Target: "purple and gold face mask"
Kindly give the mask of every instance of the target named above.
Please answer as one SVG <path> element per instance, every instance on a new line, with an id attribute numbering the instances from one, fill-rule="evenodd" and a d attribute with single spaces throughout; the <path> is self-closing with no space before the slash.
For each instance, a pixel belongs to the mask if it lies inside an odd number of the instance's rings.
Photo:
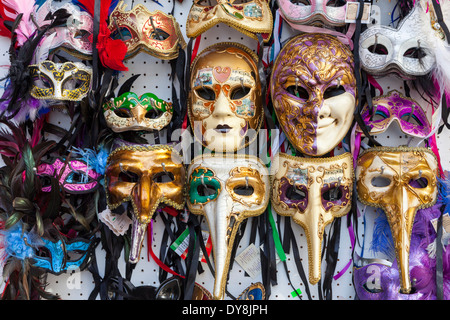
<path id="1" fill-rule="evenodd" d="M 80 194 L 92 192 L 98 187 L 98 180 L 101 175 L 89 167 L 85 161 L 81 160 L 72 159 L 66 162 L 63 158 L 55 158 L 53 162 L 42 162 L 37 168 L 37 175 L 41 177 L 42 189 L 43 192 L 51 192 L 51 183 L 44 178 L 49 177 L 54 177 L 58 179 L 61 188 L 66 192 L 72 194 Z"/>
<path id="2" fill-rule="evenodd" d="M 349 48 L 334 37 L 326 34 L 303 34 L 292 39 L 283 47 L 274 63 L 270 88 L 273 105 L 282 130 L 295 148 L 306 155 L 317 156 L 323 155 L 333 150 L 344 137 L 351 126 L 356 102 L 356 82 L 353 69 L 353 55 Z"/>
<path id="3" fill-rule="evenodd" d="M 370 128 L 369 133 L 373 135 L 384 133 L 393 122 L 397 122 L 402 132 L 411 136 L 422 138 L 427 137 L 431 130 L 431 125 L 424 110 L 422 108 L 415 100 L 404 96 L 396 90 L 392 90 L 386 95 L 375 97 L 372 101 L 373 107 L 372 116 L 367 104 L 362 111 L 362 116 L 366 125 Z M 363 132 L 358 125 L 355 130 L 358 132 Z"/>
<path id="4" fill-rule="evenodd" d="M 325 227 L 335 219 L 348 213 L 350 209 L 353 183 L 353 166 L 352 157 L 350 153 L 328 158 L 304 158 L 291 156 L 280 152 L 274 157 L 271 173 L 273 177 L 272 186 L 272 204 L 275 211 L 280 215 L 292 217 L 293 221 L 303 227 L 306 234 L 308 245 L 309 269 L 309 282 L 314 285 L 321 279 L 321 250 Z"/>

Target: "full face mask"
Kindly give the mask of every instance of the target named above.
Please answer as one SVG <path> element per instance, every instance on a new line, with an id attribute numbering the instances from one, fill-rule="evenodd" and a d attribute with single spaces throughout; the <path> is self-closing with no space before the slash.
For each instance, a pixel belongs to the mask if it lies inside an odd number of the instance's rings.
<path id="1" fill-rule="evenodd" d="M 30 65 L 28 68 L 30 74 L 33 79 L 33 84 L 31 90 L 31 96 L 37 99 L 50 100 L 75 101 L 80 101 L 87 96 L 90 89 L 92 72 L 91 68 L 79 62 L 73 62 L 57 63 L 47 60 L 35 65 Z"/>
<path id="2" fill-rule="evenodd" d="M 273 20 L 268 1 L 262 0 L 243 1 L 237 0 L 194 0 L 187 19 L 186 33 L 189 38 L 194 38 L 220 23 L 224 23 L 234 28 L 244 34 L 252 38 L 257 39 L 257 34 L 261 34 L 264 42 L 269 42 L 272 31 Z"/>
<path id="3" fill-rule="evenodd" d="M 214 299 L 223 299 L 224 297 L 231 254 L 237 230 L 244 219 L 262 214 L 268 205 L 270 188 L 267 168 L 257 157 L 246 155 L 229 154 L 225 155 L 207 154 L 194 159 L 188 168 L 189 180 L 189 188 L 187 205 L 191 213 L 205 216 L 208 222 L 213 248 L 215 271 L 215 280 L 213 293 Z"/>
<path id="4" fill-rule="evenodd" d="M 110 100 L 103 105 L 104 116 L 107 124 L 114 132 L 120 132 L 134 130 L 143 130 L 147 131 L 160 130 L 167 126 L 172 119 L 173 113 L 172 103 L 160 99 L 155 95 L 151 93 L 146 93 L 140 96 L 132 92 L 126 92 L 119 96 Z"/>
<path id="5" fill-rule="evenodd" d="M 275 61 L 271 77 L 270 89 L 273 105 L 282 130 L 295 148 L 306 155 L 315 156 L 323 155 L 333 150 L 344 137 L 351 126 L 356 102 L 356 82 L 353 67 L 353 55 L 349 48 L 332 36 L 324 34 L 303 34 L 292 39 L 282 48 Z"/>
<path id="6" fill-rule="evenodd" d="M 438 189 L 437 182 L 437 170 L 438 164 L 435 154 L 430 150 L 425 148 L 389 147 L 375 147 L 364 151 L 357 160 L 356 172 L 358 199 L 364 204 L 376 207 L 383 208 L 390 226 L 399 267 L 400 279 L 400 293 L 411 293 L 411 285 L 409 269 L 409 254 L 412 228 L 417 210 L 432 206 L 436 201 Z"/>
<path id="7" fill-rule="evenodd" d="M 392 90 L 386 95 L 376 97 L 372 99 L 372 113 L 367 103 L 362 110 L 362 117 L 371 135 L 375 135 L 385 132 L 392 123 L 395 122 L 399 125 L 401 131 L 408 135 L 421 138 L 427 137 L 431 131 L 431 125 L 425 112 L 419 104 L 414 100 L 404 96 L 399 92 L 395 90 Z M 358 125 L 356 128 L 356 132 L 363 132 Z"/>
<path id="8" fill-rule="evenodd" d="M 58 179 L 60 187 L 66 192 L 70 194 L 82 194 L 94 191 L 98 186 L 101 175 L 89 167 L 85 161 L 76 159 L 71 159 L 66 162 L 64 158 L 56 158 L 51 162 L 43 162 L 38 165 L 36 174 L 41 178 L 42 192 L 51 192 L 51 184 L 46 177 L 54 177 Z"/>
<path id="9" fill-rule="evenodd" d="M 433 70 L 436 61 L 434 56 L 427 43 L 428 34 L 419 31 L 418 26 L 423 24 L 421 11 L 424 10 L 419 6 L 415 6 L 407 16 L 401 21 L 396 29 L 382 25 L 369 27 L 365 31 L 361 33 L 359 50 L 361 62 L 361 66 L 368 74 L 383 76 L 389 73 L 394 73 L 405 79 L 411 79 L 428 74 Z"/>
<path id="10" fill-rule="evenodd" d="M 351 153 L 345 153 L 338 156 L 327 158 L 304 158 L 291 156 L 280 152 L 275 156 L 271 170 L 272 182 L 272 194 L 271 199 L 274 210 L 280 215 L 292 217 L 293 221 L 301 226 L 305 230 L 308 246 L 309 280 L 310 284 L 315 284 L 321 279 L 321 251 L 324 231 L 326 226 L 336 218 L 343 216 L 349 212 L 351 205 L 353 178 L 353 163 Z"/>
<path id="11" fill-rule="evenodd" d="M 258 74 L 255 54 L 245 46 L 234 43 L 220 43 L 211 46 L 202 51 L 194 60 L 191 67 L 190 88 L 188 104 L 189 118 L 195 136 L 205 147 L 218 152 L 226 152 L 235 151 L 243 148 L 253 141 L 256 137 L 263 120 L 261 86 Z"/>
<path id="12" fill-rule="evenodd" d="M 47 59 L 50 54 L 61 49 L 76 57 L 83 59 L 92 59 L 92 42 L 89 40 L 93 33 L 93 20 L 91 15 L 85 11 L 81 11 L 79 7 L 70 2 L 66 2 L 59 4 L 55 1 L 46 1 L 35 11 L 35 19 L 38 25 L 42 26 L 48 23 L 46 19 L 48 13 L 58 10 L 66 10 L 71 16 L 69 17 L 66 25 L 52 28 L 37 49 L 36 57 L 39 57 L 36 62 L 37 63 Z"/>
<path id="13" fill-rule="evenodd" d="M 141 4 L 135 5 L 131 11 L 125 11 L 126 5 L 124 1 L 120 1 L 109 17 L 110 22 L 108 27 L 111 32 L 111 37 L 115 39 L 121 39 L 126 45 L 128 49 L 125 59 L 130 59 L 142 51 L 163 60 L 171 60 L 177 58 L 179 53 L 180 48 L 184 48 L 186 44 L 180 30 L 179 26 L 174 17 L 158 10 L 151 12 Z"/>
<path id="14" fill-rule="evenodd" d="M 113 210 L 124 203 L 131 202 L 133 211 L 132 240 L 129 259 L 130 263 L 135 263 L 139 260 L 139 256 L 147 225 L 151 220 L 155 211 L 161 206 L 167 205 L 180 210 L 185 206 L 185 170 L 181 157 L 172 147 L 164 145 L 156 145 L 152 146 L 146 145 L 125 145 L 115 148 L 109 155 L 105 174 L 107 181 L 106 195 L 109 208 Z"/>

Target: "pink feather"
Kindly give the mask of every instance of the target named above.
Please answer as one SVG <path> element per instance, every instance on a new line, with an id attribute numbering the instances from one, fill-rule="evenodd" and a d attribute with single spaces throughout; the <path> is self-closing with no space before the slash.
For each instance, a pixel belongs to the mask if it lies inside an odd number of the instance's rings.
<path id="1" fill-rule="evenodd" d="M 34 24 L 31 19 L 31 15 L 34 11 L 35 1 L 33 0 L 0 0 L 3 5 L 3 11 L 6 16 L 11 19 L 15 19 L 19 14 L 22 14 L 22 19 L 18 26 L 16 31 L 17 35 L 18 46 L 20 46 L 34 34 L 36 30 L 36 26 Z"/>

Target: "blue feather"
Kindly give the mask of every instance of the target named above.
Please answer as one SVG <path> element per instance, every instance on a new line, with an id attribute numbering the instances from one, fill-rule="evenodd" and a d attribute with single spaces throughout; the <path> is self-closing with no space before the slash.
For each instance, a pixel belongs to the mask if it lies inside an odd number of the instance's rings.
<path id="1" fill-rule="evenodd" d="M 388 221 L 386 216 L 382 209 L 378 208 L 377 207 L 376 211 L 378 215 L 374 222 L 373 238 L 370 244 L 370 250 L 374 252 L 380 252 L 384 254 L 393 260 L 394 260 L 395 256 L 395 249 L 392 235 Z"/>
<path id="2" fill-rule="evenodd" d="M 75 147 L 72 147 L 71 152 L 79 156 L 81 160 L 83 160 L 88 166 L 99 174 L 104 175 L 105 172 L 107 159 L 109 154 L 106 149 L 102 148 L 97 153 L 95 150 L 88 148 L 83 149 Z"/>

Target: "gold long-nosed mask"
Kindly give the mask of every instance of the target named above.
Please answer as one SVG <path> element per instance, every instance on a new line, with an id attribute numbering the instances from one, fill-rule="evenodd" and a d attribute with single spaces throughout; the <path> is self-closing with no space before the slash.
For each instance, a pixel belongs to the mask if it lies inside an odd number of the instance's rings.
<path id="1" fill-rule="evenodd" d="M 358 199 L 364 204 L 382 208 L 387 216 L 393 238 L 399 267 L 402 293 L 408 293 L 412 290 L 409 274 L 409 257 L 411 234 L 416 212 L 420 209 L 432 206 L 436 201 L 438 189 L 437 184 L 437 171 L 438 165 L 436 157 L 432 151 L 426 148 L 388 147 L 378 147 L 369 149 L 362 153 L 358 159 L 356 171 Z"/>
<path id="2" fill-rule="evenodd" d="M 125 202 L 130 201 L 134 210 L 132 247 L 130 254 L 130 261 L 137 262 L 146 227 L 152 218 L 155 211 L 161 205 L 168 205 L 177 209 L 183 209 L 185 202 L 185 169 L 180 155 L 169 146 L 161 145 L 154 146 L 122 146 L 112 151 L 108 158 L 106 171 L 107 183 L 107 200 L 109 208 L 114 209 Z"/>

